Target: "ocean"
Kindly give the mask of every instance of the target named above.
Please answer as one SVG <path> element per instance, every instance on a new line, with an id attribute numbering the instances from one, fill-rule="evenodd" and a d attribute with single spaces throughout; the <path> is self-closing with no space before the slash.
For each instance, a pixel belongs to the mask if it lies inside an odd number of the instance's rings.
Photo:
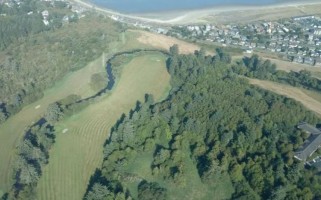
<path id="1" fill-rule="evenodd" d="M 270 5 L 282 3 L 293 2 L 297 2 L 301 0 L 87 0 L 87 1 L 100 6 L 111 9 L 121 12 L 126 13 L 144 13 L 159 12 L 177 10 L 195 9 L 219 6 L 232 6 L 237 5 L 237 6 L 241 5 L 246 6 L 257 6 Z M 304 2 L 303 0 L 300 1 Z"/>

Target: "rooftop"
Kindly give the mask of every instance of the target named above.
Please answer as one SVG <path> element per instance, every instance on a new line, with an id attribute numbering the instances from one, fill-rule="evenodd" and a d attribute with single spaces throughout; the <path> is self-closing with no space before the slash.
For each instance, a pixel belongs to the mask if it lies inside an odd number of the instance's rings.
<path id="1" fill-rule="evenodd" d="M 295 153 L 295 158 L 296 158 L 302 161 L 306 162 L 306 161 L 321 145 L 321 131 L 313 126 L 309 124 L 305 123 L 302 123 L 298 125 L 298 128 L 303 130 L 311 134 L 311 135 L 304 143 Z"/>

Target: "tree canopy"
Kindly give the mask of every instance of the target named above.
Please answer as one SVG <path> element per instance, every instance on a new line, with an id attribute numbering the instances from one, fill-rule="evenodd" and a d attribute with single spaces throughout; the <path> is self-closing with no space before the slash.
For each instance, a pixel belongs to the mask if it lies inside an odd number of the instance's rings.
<path id="1" fill-rule="evenodd" d="M 282 199 L 290 200 L 295 199 L 321 199 L 321 178 L 314 169 L 306 169 L 301 162 L 294 159 L 294 152 L 305 140 L 306 136 L 295 128 L 301 120 L 314 124 L 320 121 L 315 115 L 293 100 L 250 85 L 247 80 L 237 75 L 235 66 L 231 66 L 229 56 L 219 50 L 217 56 L 205 56 L 196 51 L 194 55 L 177 55 L 175 50 L 169 58 L 167 67 L 172 79 L 171 81 L 172 89 L 168 98 L 162 102 L 157 103 L 147 102 L 143 103 L 127 116 L 123 116 L 111 131 L 111 135 L 104 147 L 104 159 L 101 168 L 102 172 L 101 177 L 111 182 L 116 182 L 122 187 L 122 191 L 127 191 L 127 197 L 142 199 L 163 198 L 166 194 L 166 198 L 192 198 L 194 194 L 192 183 L 198 179 L 204 192 L 197 193 L 197 198 L 204 199 Z M 273 72 L 275 68 L 269 63 L 263 63 L 265 70 Z M 151 170 L 150 174 L 146 169 L 142 174 L 138 169 L 147 165 Z M 255 57 L 251 65 L 255 68 L 262 68 L 256 64 Z M 191 179 L 194 169 L 197 175 Z M 144 159 L 139 163 L 135 162 L 136 159 Z M 153 155 L 146 159 L 145 155 Z M 220 188 L 219 192 L 214 190 Z"/>

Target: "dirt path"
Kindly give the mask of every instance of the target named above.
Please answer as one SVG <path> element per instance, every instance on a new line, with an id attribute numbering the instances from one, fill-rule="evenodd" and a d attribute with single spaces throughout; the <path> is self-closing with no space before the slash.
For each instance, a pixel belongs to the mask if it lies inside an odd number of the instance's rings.
<path id="1" fill-rule="evenodd" d="M 282 84 L 269 81 L 265 81 L 256 79 L 249 79 L 250 83 L 259 87 L 269 90 L 278 94 L 286 96 L 290 98 L 292 98 L 299 102 L 300 102 L 308 109 L 314 112 L 319 116 L 321 116 L 321 102 L 320 102 L 304 93 L 301 88 L 289 86 L 289 85 Z"/>

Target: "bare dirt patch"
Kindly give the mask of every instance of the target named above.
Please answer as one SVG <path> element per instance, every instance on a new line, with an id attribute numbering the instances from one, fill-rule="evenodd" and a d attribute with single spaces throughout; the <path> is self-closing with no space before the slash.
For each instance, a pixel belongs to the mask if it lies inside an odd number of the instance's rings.
<path id="1" fill-rule="evenodd" d="M 288 85 L 277 83 L 275 83 L 270 81 L 266 81 L 255 79 L 247 79 L 249 80 L 251 84 L 255 85 L 264 89 L 266 89 L 281 95 L 288 96 L 286 97 L 292 98 L 301 103 L 308 109 L 314 112 L 319 116 L 321 116 L 321 102 L 317 100 L 306 94 L 302 88 L 293 87 Z"/>
<path id="2" fill-rule="evenodd" d="M 143 31 L 134 30 L 132 31 L 137 32 L 141 35 L 136 39 L 140 42 L 147 45 L 153 46 L 153 47 L 167 50 L 176 43 L 179 47 L 180 53 L 187 54 L 194 53 L 195 50 L 199 50 L 200 48 L 199 46 L 180 40 L 176 39 L 176 38 L 159 34 Z"/>

